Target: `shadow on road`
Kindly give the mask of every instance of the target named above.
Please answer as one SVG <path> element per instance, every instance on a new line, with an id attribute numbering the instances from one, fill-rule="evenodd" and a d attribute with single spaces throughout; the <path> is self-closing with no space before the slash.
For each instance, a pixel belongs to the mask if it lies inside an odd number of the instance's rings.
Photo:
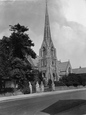
<path id="1" fill-rule="evenodd" d="M 75 100 L 60 100 L 52 105 L 43 110 L 42 111 L 42 112 L 47 113 L 51 115 L 62 115 L 64 114 L 60 114 L 58 113 L 62 113 L 65 112 L 70 111 L 70 115 L 80 115 L 86 114 L 86 100 L 83 100 L 77 99 Z M 66 115 L 67 115 L 67 113 L 65 114 L 63 115 Z M 78 109 L 75 109 L 76 108 Z M 75 111 L 75 114 L 74 113 Z"/>

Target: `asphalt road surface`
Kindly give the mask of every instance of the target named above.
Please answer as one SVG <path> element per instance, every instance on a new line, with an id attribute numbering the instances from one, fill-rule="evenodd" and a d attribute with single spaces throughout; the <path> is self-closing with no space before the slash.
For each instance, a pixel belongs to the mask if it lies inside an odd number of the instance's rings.
<path id="1" fill-rule="evenodd" d="M 28 97 L 21 99 L 15 99 L 13 100 L 0 102 L 0 115 L 86 115 L 86 90 L 81 90 L 79 91 L 70 92 L 62 93 L 58 94 L 57 92 L 53 92 L 48 94 L 49 93 L 45 93 L 45 95 L 41 95 L 39 94 L 38 96 Z"/>

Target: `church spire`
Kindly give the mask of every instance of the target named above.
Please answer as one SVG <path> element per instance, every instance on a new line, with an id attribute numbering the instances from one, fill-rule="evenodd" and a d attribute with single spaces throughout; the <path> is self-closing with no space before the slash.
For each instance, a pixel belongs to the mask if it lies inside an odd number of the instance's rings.
<path id="1" fill-rule="evenodd" d="M 50 26 L 49 21 L 48 8 L 47 4 L 48 4 L 47 0 L 46 1 L 46 5 L 45 16 L 45 20 L 44 33 L 44 39 L 47 45 L 49 46 L 52 40 L 51 41 L 51 37 Z"/>
<path id="2" fill-rule="evenodd" d="M 54 46 L 53 42 L 51 38 L 50 26 L 49 22 L 48 7 L 48 1 L 50 0 L 46 0 L 46 4 L 45 7 L 46 5 L 45 12 L 45 18 L 44 33 L 44 37 L 41 47 L 39 51 L 39 57 L 40 57 L 38 65 L 39 69 L 40 72 L 41 70 L 42 74 L 42 75 L 45 81 L 45 84 L 49 82 L 48 81 L 51 79 L 53 83 L 54 80 L 58 80 L 58 68 L 57 63 L 56 50 Z"/>

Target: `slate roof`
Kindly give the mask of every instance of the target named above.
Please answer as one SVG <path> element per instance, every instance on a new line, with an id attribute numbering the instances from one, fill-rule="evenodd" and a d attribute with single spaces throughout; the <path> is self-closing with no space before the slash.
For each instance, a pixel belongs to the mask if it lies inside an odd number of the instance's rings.
<path id="1" fill-rule="evenodd" d="M 61 72 L 65 72 L 69 63 L 69 61 L 65 62 L 59 62 L 58 64 L 60 73 Z"/>
<path id="2" fill-rule="evenodd" d="M 33 67 L 38 65 L 38 63 L 39 57 L 37 56 L 38 57 L 34 59 L 32 58 L 30 57 L 32 56 L 28 56 L 28 60 Z"/>
<path id="3" fill-rule="evenodd" d="M 58 63 L 59 75 L 63 75 L 62 76 L 66 74 L 66 72 L 67 68 L 70 63 L 69 61 L 64 62 L 58 61 Z M 32 66 L 37 67 L 38 67 L 39 56 L 38 55 L 36 59 L 34 59 L 30 57 L 28 57 L 28 61 L 30 62 Z"/>
<path id="4" fill-rule="evenodd" d="M 66 75 L 66 72 L 59 72 L 59 75 L 62 76 Z"/>
<path id="5" fill-rule="evenodd" d="M 35 66 L 31 57 L 32 56 L 28 56 L 28 60 L 32 67 L 33 66 L 34 67 Z"/>
<path id="6" fill-rule="evenodd" d="M 86 67 L 82 68 L 78 68 L 72 69 L 72 73 L 79 74 L 80 74 L 84 73 L 82 74 L 86 73 Z"/>
<path id="7" fill-rule="evenodd" d="M 36 57 L 38 58 L 33 59 L 32 57 L 32 60 L 35 66 L 38 66 L 39 56 Z"/>

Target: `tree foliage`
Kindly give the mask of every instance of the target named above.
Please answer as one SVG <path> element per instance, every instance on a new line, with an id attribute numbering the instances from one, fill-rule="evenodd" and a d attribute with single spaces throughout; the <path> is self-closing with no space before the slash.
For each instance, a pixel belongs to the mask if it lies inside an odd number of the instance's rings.
<path id="1" fill-rule="evenodd" d="M 11 24 L 10 27 L 10 31 L 12 31 L 11 35 L 9 37 L 3 36 L 3 37 L 0 41 L 0 79 L 1 85 L 3 80 L 6 81 L 6 79 L 15 79 L 19 84 L 24 85 L 24 82 L 27 81 L 28 77 L 28 74 L 26 73 L 30 73 L 32 68 L 31 69 L 31 64 L 28 62 L 27 57 L 29 54 L 32 58 L 36 58 L 36 54 L 32 49 L 32 48 L 34 45 L 34 44 L 26 32 L 28 31 L 28 27 L 22 26 L 18 23 L 19 24 L 12 26 Z"/>
<path id="2" fill-rule="evenodd" d="M 60 81 L 61 81 L 67 85 L 68 86 L 75 86 L 75 87 L 80 85 L 85 86 L 86 84 L 86 74 L 70 74 L 67 76 L 65 76 L 60 79 Z"/>
<path id="3" fill-rule="evenodd" d="M 28 34 L 24 33 L 29 29 L 26 27 L 22 26 L 19 24 L 18 24 L 14 26 L 11 26 L 11 31 L 13 31 L 13 32 L 10 37 L 11 47 L 13 50 L 13 57 L 18 57 L 22 59 L 24 59 L 27 54 L 31 56 L 33 58 L 37 57 L 36 56 L 35 52 L 30 48 L 33 46 L 34 46 L 34 44 L 29 37 Z"/>

